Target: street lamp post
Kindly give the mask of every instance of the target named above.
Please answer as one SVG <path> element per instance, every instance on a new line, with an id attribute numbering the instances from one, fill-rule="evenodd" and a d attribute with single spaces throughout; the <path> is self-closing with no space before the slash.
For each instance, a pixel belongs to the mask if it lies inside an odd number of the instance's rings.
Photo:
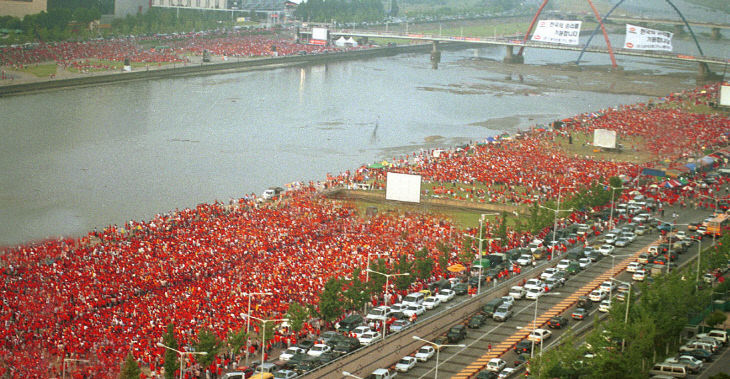
<path id="1" fill-rule="evenodd" d="M 466 345 L 464 344 L 453 345 L 445 344 L 440 344 L 430 341 L 424 339 L 414 335 L 415 336 L 412 336 L 413 339 L 433 345 L 436 350 L 436 356 L 437 354 L 435 369 L 435 374 L 434 378 L 436 379 L 438 378 L 439 356 L 439 355 L 441 348 L 448 347 L 466 347 Z"/>
<path id="2" fill-rule="evenodd" d="M 616 280 L 614 279 L 615 271 L 614 273 L 615 267 L 615 258 L 618 257 L 624 257 L 633 256 L 633 254 L 626 254 L 624 255 L 612 255 L 612 263 L 611 276 L 611 280 Z M 612 297 L 612 290 L 613 286 L 612 285 L 609 289 L 609 301 L 611 301 Z"/>
<path id="3" fill-rule="evenodd" d="M 399 276 L 408 276 L 411 274 L 409 273 L 404 273 L 388 274 L 368 269 L 368 272 L 371 272 L 375 274 L 379 274 L 384 276 L 386 277 L 386 281 L 384 295 L 385 306 L 387 307 L 388 303 L 388 299 L 387 290 L 388 292 L 389 279 L 390 277 Z M 382 330 L 383 342 L 385 341 L 385 319 L 383 319 L 383 326 Z"/>
<path id="4" fill-rule="evenodd" d="M 624 324 L 627 325 L 628 321 L 629 310 L 631 299 L 631 291 L 632 287 L 631 283 L 618 280 L 614 278 L 611 278 L 612 281 L 615 281 L 628 286 L 629 288 L 627 297 L 626 302 L 626 307 Z M 625 339 L 626 338 L 622 339 L 622 352 L 624 351 L 625 343 Z"/>
<path id="5" fill-rule="evenodd" d="M 540 206 L 540 207 L 546 209 L 554 211 L 554 229 L 552 237 L 552 244 L 550 254 L 550 260 L 554 259 L 553 258 L 556 242 L 556 237 L 557 221 L 558 213 L 564 211 L 572 212 L 574 208 L 566 209 L 559 209 L 559 205 L 558 204 L 558 209 L 555 209 L 541 205 Z M 559 196 L 558 203 L 559 204 L 560 197 Z"/>
<path id="6" fill-rule="evenodd" d="M 248 297 L 248 309 L 247 316 L 249 316 L 247 319 L 246 327 L 246 331 L 247 339 L 250 331 L 251 301 L 251 297 L 255 295 L 262 295 L 260 296 L 269 295 L 273 295 L 273 293 L 269 292 L 257 292 L 253 293 L 244 293 L 243 295 Z M 248 346 L 246 346 L 245 361 L 246 366 L 248 366 L 248 360 L 249 356 L 248 351 Z"/>
<path id="7" fill-rule="evenodd" d="M 699 289 L 700 268 L 701 254 L 702 250 L 701 249 L 702 240 L 700 237 L 698 240 L 698 250 L 697 265 L 696 284 Z"/>
<path id="8" fill-rule="evenodd" d="M 160 342 L 159 341 L 156 345 L 175 352 L 179 354 L 180 356 L 180 379 L 184 379 L 182 378 L 184 377 L 183 370 L 185 359 L 185 355 L 207 355 L 208 353 L 204 351 L 202 352 L 193 352 L 181 351 L 168 346 Z"/>
<path id="9" fill-rule="evenodd" d="M 252 316 L 249 315 L 249 318 L 252 318 L 262 323 L 261 334 L 261 364 L 265 363 L 264 362 L 264 352 L 265 348 L 264 343 L 265 339 L 266 323 L 269 322 L 275 322 L 279 321 L 283 322 L 287 322 L 290 320 L 285 318 L 283 319 L 270 319 L 266 320 L 262 319 Z"/>
<path id="10" fill-rule="evenodd" d="M 536 324 L 538 305 L 539 299 L 541 296 L 537 296 L 535 300 L 535 306 L 534 317 L 532 323 L 532 329 L 533 331 L 537 329 Z M 530 339 L 532 343 L 530 357 L 533 358 L 534 357 L 534 353 L 535 343 L 534 338 Z M 560 291 L 554 293 L 544 293 L 542 296 L 556 296 L 561 295 Z M 543 343 L 542 345 L 543 338 L 541 336 L 541 351 L 542 353 L 542 349 Z M 518 326 L 517 329 L 522 329 L 523 327 Z"/>
<path id="11" fill-rule="evenodd" d="M 477 282 L 478 286 L 477 294 L 480 294 L 481 290 L 481 278 L 483 269 L 482 262 L 482 244 L 485 240 L 488 242 L 489 254 L 491 254 L 491 245 L 493 241 L 497 240 L 501 240 L 501 238 L 482 238 L 483 227 L 483 223 L 485 216 L 498 215 L 497 213 L 492 213 L 490 214 L 481 214 L 480 223 L 480 228 L 479 237 L 475 237 L 468 234 L 462 234 L 466 237 L 478 240 L 479 242 L 479 277 Z"/>
<path id="12" fill-rule="evenodd" d="M 62 364 L 62 379 L 65 379 L 65 368 L 67 364 L 67 362 L 89 362 L 89 360 L 84 359 L 80 359 L 64 358 Z"/>
<path id="13" fill-rule="evenodd" d="M 370 265 L 370 257 L 374 255 L 379 257 L 382 255 L 388 255 L 387 253 L 379 252 L 372 252 L 367 254 L 366 278 L 366 283 L 370 282 L 369 281 Z M 368 303 L 367 302 L 364 304 L 364 308 L 363 313 L 366 313 L 366 311 Z"/>
<path id="14" fill-rule="evenodd" d="M 669 248 L 668 246 L 667 261 L 667 272 L 671 271 L 670 270 L 669 263 L 671 262 L 672 242 L 672 233 L 675 228 L 675 226 L 685 226 L 690 225 L 686 223 L 682 223 L 678 224 L 673 222 L 669 223 L 665 221 L 657 219 L 659 221 L 664 223 L 668 223 L 670 225 L 670 229 L 669 233 L 668 242 Z"/>
<path id="15" fill-rule="evenodd" d="M 614 187 L 609 185 L 612 190 L 611 205 L 610 215 L 609 226 L 609 230 L 613 228 L 613 218 L 614 202 L 615 190 L 618 189 L 628 189 L 622 186 L 620 187 Z"/>

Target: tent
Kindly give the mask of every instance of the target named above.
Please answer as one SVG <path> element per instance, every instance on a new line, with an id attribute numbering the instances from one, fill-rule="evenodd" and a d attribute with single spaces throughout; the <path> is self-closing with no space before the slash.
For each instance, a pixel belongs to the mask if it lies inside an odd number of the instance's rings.
<path id="1" fill-rule="evenodd" d="M 691 171 L 695 171 L 697 166 L 696 165 L 695 163 L 688 163 L 684 166 L 686 167 Z"/>
<path id="2" fill-rule="evenodd" d="M 448 271 L 456 273 L 457 272 L 461 272 L 467 269 L 466 268 L 466 267 L 460 264 L 454 264 L 454 265 L 447 267 L 447 269 Z"/>
<path id="3" fill-rule="evenodd" d="M 341 37 L 334 41 L 334 44 L 339 47 L 345 47 L 347 40 L 344 36 L 339 36 Z"/>

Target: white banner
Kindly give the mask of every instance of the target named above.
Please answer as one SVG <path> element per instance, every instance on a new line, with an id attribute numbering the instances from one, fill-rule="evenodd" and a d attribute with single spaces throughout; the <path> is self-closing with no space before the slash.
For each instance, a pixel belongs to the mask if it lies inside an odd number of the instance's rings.
<path id="1" fill-rule="evenodd" d="M 578 45 L 581 25 L 581 21 L 542 20 L 540 20 L 531 38 L 533 41 Z"/>
<path id="2" fill-rule="evenodd" d="M 671 42 L 673 33 L 669 32 L 645 28 L 644 27 L 626 24 L 626 34 L 624 48 L 627 49 L 650 50 L 655 50 L 672 51 L 672 44 Z"/>

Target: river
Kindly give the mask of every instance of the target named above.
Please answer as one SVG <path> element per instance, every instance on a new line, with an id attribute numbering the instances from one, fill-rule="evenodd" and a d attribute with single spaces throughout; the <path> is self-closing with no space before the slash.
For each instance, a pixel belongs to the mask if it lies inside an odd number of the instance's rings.
<path id="1" fill-rule="evenodd" d="M 587 111 L 636 102 L 674 90 L 694 87 L 695 65 L 657 64 L 622 58 L 626 73 L 614 74 L 551 69 L 545 66 L 574 61 L 576 53 L 556 51 L 528 52 L 526 63 L 538 64 L 511 68 L 498 63 L 505 51 L 496 47 L 443 52 L 439 70 L 432 69 L 427 54 L 414 54 L 260 71 L 134 82 L 0 98 L 0 125 L 4 135 L 0 142 L 0 247 L 60 235 L 78 236 L 91 230 L 133 219 L 149 219 L 153 214 L 216 200 L 227 201 L 283 183 L 323 179 L 328 172 L 334 173 L 422 149 L 451 146 L 525 128 Z M 587 55 L 586 62 L 598 66 L 608 65 L 608 57 Z M 656 86 L 654 94 L 645 91 Z"/>

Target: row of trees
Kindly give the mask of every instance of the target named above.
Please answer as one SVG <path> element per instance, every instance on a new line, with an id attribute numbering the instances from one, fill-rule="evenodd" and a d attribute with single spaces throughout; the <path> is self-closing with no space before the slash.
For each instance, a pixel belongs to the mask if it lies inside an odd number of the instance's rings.
<path id="1" fill-rule="evenodd" d="M 713 287 L 705 284 L 700 276 L 700 282 L 695 280 L 697 273 L 696 265 L 691 264 L 685 268 L 654 277 L 652 281 L 637 285 L 641 295 L 639 301 L 634 290 L 624 303 L 617 303 L 615 298 L 608 318 L 601 323 L 596 317 L 594 330 L 586 337 L 586 344 L 578 344 L 574 335 L 568 330 L 559 347 L 545 352 L 531 364 L 533 376 L 541 378 L 574 378 L 594 376 L 598 373 L 607 378 L 645 378 L 653 363 L 667 356 L 674 355 L 681 343 L 681 334 L 690 319 L 703 312 L 717 295 L 726 296 L 730 288 L 730 280 Z M 700 273 L 719 267 L 726 267 L 730 253 L 730 237 L 726 236 L 715 246 L 703 251 Z M 724 314 L 716 314 L 706 319 L 712 324 L 724 318 Z M 594 355 L 590 358 L 586 357 L 587 352 Z M 629 306 L 628 319 L 625 313 Z"/>
<path id="2" fill-rule="evenodd" d="M 295 11 L 295 16 L 301 20 L 309 22 L 327 22 L 336 21 L 341 23 L 358 22 L 373 22 L 382 20 L 385 16 L 385 12 L 382 0 L 310 0 L 300 4 Z"/>

